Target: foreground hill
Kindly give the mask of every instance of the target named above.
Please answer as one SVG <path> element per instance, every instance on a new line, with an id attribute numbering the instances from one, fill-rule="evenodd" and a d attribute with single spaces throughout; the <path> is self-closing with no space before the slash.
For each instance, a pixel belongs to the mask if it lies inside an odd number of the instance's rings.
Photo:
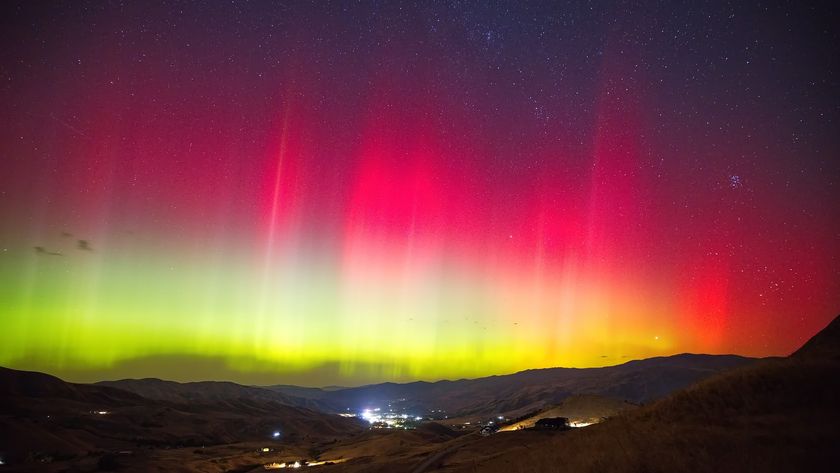
<path id="1" fill-rule="evenodd" d="M 539 432 L 514 432 L 500 433 L 482 441 L 472 442 L 440 458 L 434 467 L 442 471 L 463 472 L 521 472 L 544 471 L 605 472 L 768 472 L 838 471 L 840 452 L 837 447 L 840 436 L 840 321 L 839 317 L 798 351 L 786 359 L 767 360 L 717 375 L 643 408 L 627 412 L 600 424 L 561 433 Z"/>
<path id="2" fill-rule="evenodd" d="M 24 464 L 39 470 L 55 464 L 75 465 L 79 462 L 89 462 L 113 452 L 132 452 L 132 460 L 143 463 L 139 451 L 147 452 L 155 449 L 190 448 L 249 442 L 294 444 L 333 440 L 362 431 L 362 424 L 357 421 L 288 405 L 269 399 L 240 397 L 195 400 L 182 402 L 149 399 L 134 393 L 108 386 L 72 384 L 45 374 L 0 368 L 0 457 L 6 465 Z"/>
<path id="3" fill-rule="evenodd" d="M 537 421 L 544 418 L 563 417 L 567 418 L 570 423 L 577 424 L 590 424 L 600 422 L 604 419 L 613 417 L 622 412 L 639 407 L 634 404 L 614 399 L 591 395 L 582 395 L 569 397 L 559 405 L 545 409 L 535 414 L 505 425 L 498 430 L 503 432 L 534 427 Z"/>
<path id="4" fill-rule="evenodd" d="M 355 411 L 365 407 L 380 407 L 399 400 L 403 408 L 420 412 L 443 410 L 450 417 L 493 415 L 510 415 L 537 410 L 559 404 L 572 395 L 597 395 L 638 404 L 650 402 L 724 370 L 751 363 L 754 359 L 731 355 L 706 355 L 683 354 L 633 361 L 611 367 L 581 369 L 569 368 L 553 368 L 522 371 L 514 374 L 456 381 L 418 382 L 401 384 L 387 383 L 329 391 L 297 388 L 285 386 L 270 386 L 266 388 L 291 395 L 304 396 L 341 408 Z"/>

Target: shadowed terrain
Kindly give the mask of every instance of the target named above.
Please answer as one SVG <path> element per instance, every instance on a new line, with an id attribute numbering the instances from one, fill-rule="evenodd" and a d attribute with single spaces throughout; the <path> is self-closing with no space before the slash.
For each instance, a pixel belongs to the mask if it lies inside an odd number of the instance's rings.
<path id="1" fill-rule="evenodd" d="M 835 399 L 840 386 L 840 318 L 836 320 L 788 358 L 756 360 L 730 356 L 681 355 L 630 362 L 609 368 L 533 370 L 506 376 L 433 383 L 384 384 L 356 388 L 325 390 L 291 387 L 260 388 L 221 382 L 177 383 L 154 379 L 126 380 L 89 385 L 68 383 L 47 374 L 1 369 L 0 454 L 8 471 L 195 471 L 210 472 L 263 471 L 263 465 L 310 461 L 320 472 L 520 472 L 535 471 L 648 472 L 833 471 L 840 458 L 835 446 L 840 434 L 840 412 Z M 416 429 L 368 429 L 362 422 L 300 407 L 307 404 L 325 409 L 344 403 L 361 402 L 367 395 L 370 402 L 399 395 L 412 405 L 444 406 L 464 416 L 419 424 Z M 503 423 L 509 430 L 482 437 L 475 423 L 466 429 L 461 420 L 490 413 L 533 409 Z M 571 421 L 597 424 L 565 431 L 543 431 L 530 429 L 539 418 L 566 417 Z M 668 389 L 697 378 L 706 378 L 682 389 Z M 649 401 L 640 407 L 627 399 Z"/>
<path id="2" fill-rule="evenodd" d="M 181 383 L 149 378 L 144 379 L 129 379 L 114 381 L 103 381 L 95 384 L 102 386 L 107 386 L 129 391 L 149 399 L 180 403 L 199 402 L 224 402 L 240 398 L 246 398 L 252 400 L 278 402 L 285 405 L 308 408 L 328 412 L 334 412 L 340 410 L 328 402 L 316 399 L 299 397 L 294 395 L 289 395 L 273 390 L 252 386 L 245 386 L 230 382 L 205 381 L 201 382 Z"/>
<path id="3" fill-rule="evenodd" d="M 152 400 L 127 391 L 106 386 L 71 384 L 41 373 L 19 371 L 2 368 L 0 374 L 0 454 L 7 465 L 18 465 L 38 471 L 47 468 L 60 470 L 61 464 L 93 468 L 103 456 L 123 452 L 121 462 L 145 470 L 149 463 L 164 461 L 157 452 L 181 449 L 195 450 L 210 446 L 246 444 L 235 451 L 239 457 L 245 451 L 256 451 L 266 445 L 271 447 L 305 445 L 334 439 L 362 431 L 361 422 L 284 404 L 266 397 L 230 396 L 215 395 L 199 399 L 173 398 L 166 400 Z M 219 466 L 218 471 L 224 471 L 239 460 Z M 192 460 L 202 455 L 190 455 Z M 183 468 L 188 463 L 178 461 Z"/>
<path id="4" fill-rule="evenodd" d="M 559 433 L 533 431 L 500 433 L 457 449 L 438 461 L 435 470 L 458 472 L 517 472 L 540 471 L 601 472 L 766 472 L 835 471 L 840 462 L 840 451 L 836 448 L 840 433 L 840 407 L 837 402 L 837 394 L 840 390 L 840 317 L 788 358 L 761 361 L 753 365 L 737 368 L 699 383 L 643 408 L 627 412 L 597 425 Z"/>
<path id="5" fill-rule="evenodd" d="M 589 394 L 636 403 L 650 402 L 720 371 L 752 362 L 753 359 L 732 355 L 708 355 L 682 354 L 673 356 L 631 361 L 620 365 L 598 368 L 556 368 L 529 370 L 507 375 L 452 381 L 398 383 L 385 383 L 346 389 L 332 390 L 303 389 L 286 386 L 270 386 L 266 388 L 291 395 L 304 397 L 351 410 L 401 399 L 408 408 L 420 411 L 444 410 L 450 417 L 476 416 L 501 414 L 514 415 L 557 405 L 571 395 Z"/>

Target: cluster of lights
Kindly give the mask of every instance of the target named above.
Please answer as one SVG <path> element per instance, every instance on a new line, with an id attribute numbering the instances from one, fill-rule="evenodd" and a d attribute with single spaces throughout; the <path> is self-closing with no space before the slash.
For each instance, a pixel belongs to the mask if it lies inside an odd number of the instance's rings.
<path id="1" fill-rule="evenodd" d="M 264 469 L 279 469 L 292 468 L 296 469 L 307 465 L 301 463 L 299 460 L 294 462 L 285 463 L 271 463 L 264 465 Z"/>
<path id="2" fill-rule="evenodd" d="M 503 416 L 498 416 L 491 419 L 485 420 L 481 420 L 474 422 L 467 421 L 462 424 L 461 427 L 463 429 L 471 428 L 473 426 L 477 426 L 481 428 L 492 428 L 496 425 L 496 421 L 502 423 L 508 419 Z"/>
<path id="3" fill-rule="evenodd" d="M 379 407 L 374 409 L 364 409 L 359 416 L 368 422 L 375 428 L 400 428 L 409 429 L 411 422 L 418 422 L 422 420 L 422 417 L 403 413 L 401 414 L 390 411 L 382 413 Z"/>
<path id="4" fill-rule="evenodd" d="M 311 467 L 337 463 L 341 463 L 347 460 L 345 457 L 341 459 L 333 460 L 311 461 L 312 462 L 305 461 L 285 462 L 281 463 L 275 462 L 263 465 L 263 468 L 267 470 L 276 469 L 283 469 L 290 468 L 295 469 L 305 467 Z"/>

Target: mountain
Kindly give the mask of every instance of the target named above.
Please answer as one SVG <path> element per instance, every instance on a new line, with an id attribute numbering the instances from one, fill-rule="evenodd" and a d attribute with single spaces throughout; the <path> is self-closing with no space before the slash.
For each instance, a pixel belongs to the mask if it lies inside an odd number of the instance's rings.
<path id="1" fill-rule="evenodd" d="M 787 358 L 757 360 L 729 355 L 679 355 L 632 361 L 616 366 L 589 369 L 549 368 L 469 380 L 372 385 L 355 388 L 320 389 L 285 386 L 254 387 L 222 382 L 178 383 L 156 379 L 122 380 L 89 385 L 68 383 L 50 375 L 0 368 L 0 458 L 11 471 L 95 471 L 119 467 L 121 471 L 247 472 L 262 471 L 265 464 L 309 458 L 330 465 L 323 470 L 336 473 L 373 472 L 523 472 L 527 471 L 646 472 L 835 471 L 840 459 L 835 443 L 840 436 L 840 317 Z M 449 419 L 421 424 L 416 430 L 368 429 L 361 422 L 302 407 L 339 410 L 388 403 L 407 409 L 445 409 Z M 524 426 L 543 417 L 563 416 L 581 422 L 608 417 L 601 423 L 563 432 L 513 430 L 482 437 L 453 417 L 485 419 L 493 413 L 517 419 Z"/>
<path id="2" fill-rule="evenodd" d="M 72 386 L 56 377 L 42 373 L 16 370 L 0 367 L 0 396 L 7 397 L 11 396 L 18 397 L 51 397 L 78 398 L 81 394 Z"/>
<path id="3" fill-rule="evenodd" d="M 274 402 L 290 406 L 300 407 L 327 412 L 336 412 L 337 408 L 326 402 L 313 398 L 305 398 L 287 394 L 283 392 L 254 386 L 245 386 L 230 382 L 210 381 L 181 383 L 153 378 L 129 379 L 99 382 L 95 385 L 117 388 L 134 393 L 149 399 L 180 403 L 207 402 L 223 403 L 240 399 Z"/>
<path id="4" fill-rule="evenodd" d="M 56 377 L 46 374 L 37 372 L 14 370 L 0 366 L 0 398 L 58 398 L 83 402 L 100 403 L 129 402 L 138 401 L 140 397 L 124 391 L 107 387 L 101 388 L 83 384 L 75 384 L 67 383 Z"/>
<path id="5" fill-rule="evenodd" d="M 799 359 L 812 359 L 835 360 L 840 359 L 840 315 L 830 323 L 830 324 L 809 340 L 799 349 L 791 357 Z"/>
<path id="6" fill-rule="evenodd" d="M 361 422 L 324 413 L 390 402 L 407 409 L 444 410 L 451 416 L 531 412 L 557 406 L 589 413 L 621 410 L 625 400 L 645 403 L 687 384 L 731 367 L 753 363 L 751 359 L 734 356 L 686 355 L 634 361 L 612 367 L 588 369 L 559 368 L 524 371 L 516 374 L 467 380 L 397 384 L 390 383 L 352 388 L 317 389 L 278 385 L 264 388 L 224 382 L 179 383 L 154 379 L 108 381 L 91 385 L 68 383 L 50 375 L 0 368 L 0 460 L 34 467 L 44 461 L 88 471 L 115 452 L 134 452 L 130 458 L 119 457 L 127 470 L 244 471 L 262 466 L 264 444 L 278 449 L 274 459 L 304 458 L 310 455 L 347 461 L 338 471 L 366 471 L 375 464 L 383 467 L 379 471 L 407 468 L 422 460 L 426 468 L 445 455 L 473 442 L 473 436 L 430 422 L 416 431 L 365 431 Z"/>
<path id="7" fill-rule="evenodd" d="M 593 426 L 560 433 L 527 431 L 499 433 L 487 439 L 451 448 L 438 458 L 434 466 L 453 472 L 567 471 L 586 472 L 834 472 L 840 464 L 837 442 L 840 437 L 840 358 L 839 317 L 789 357 L 765 360 L 721 373 L 641 408 L 626 412 Z"/>
<path id="8" fill-rule="evenodd" d="M 328 403 L 341 411 L 349 409 L 354 412 L 366 407 L 383 407 L 390 403 L 419 414 L 444 410 L 449 417 L 491 415 L 512 415 L 559 404 L 569 396 L 585 394 L 607 397 L 638 404 L 651 402 L 679 389 L 724 370 L 754 362 L 754 359 L 731 355 L 708 355 L 682 354 L 627 362 L 620 365 L 598 368 L 556 368 L 529 370 L 507 375 L 452 381 L 398 383 L 385 383 L 331 391 L 283 386 L 271 386 L 266 389 Z"/>
<path id="9" fill-rule="evenodd" d="M 178 397 L 179 388 L 165 382 L 151 381 L 138 384 L 159 386 L 159 393 L 168 393 L 165 399 L 151 399 L 113 386 L 73 384 L 45 374 L 0 368 L 0 460 L 7 464 L 22 463 L 29 465 L 60 460 L 81 462 L 117 451 L 146 451 L 150 449 L 189 448 L 247 443 L 295 445 L 321 441 L 331 441 L 361 432 L 364 428 L 361 422 L 282 403 L 276 393 L 256 388 L 242 390 L 243 395 L 224 395 L 239 392 L 241 387 L 212 383 L 204 387 L 208 395 L 191 397 L 187 391 Z M 255 447 L 248 447 L 247 451 L 258 451 Z M 147 469 L 141 464 L 138 471 Z"/>
<path id="10" fill-rule="evenodd" d="M 353 388 L 332 386 L 322 388 L 304 387 L 293 385 L 278 384 L 278 385 L 263 386 L 264 388 L 281 393 L 300 398 L 308 399 L 321 400 L 327 396 L 329 392 L 344 390 Z"/>

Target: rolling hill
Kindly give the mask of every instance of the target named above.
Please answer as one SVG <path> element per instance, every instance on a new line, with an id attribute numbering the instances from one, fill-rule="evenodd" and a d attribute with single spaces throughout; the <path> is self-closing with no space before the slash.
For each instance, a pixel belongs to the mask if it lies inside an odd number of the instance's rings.
<path id="1" fill-rule="evenodd" d="M 304 398 L 278 391 L 254 386 L 244 386 L 232 382 L 214 381 L 207 381 L 182 383 L 151 378 L 129 379 L 99 382 L 95 385 L 117 388 L 134 393 L 149 399 L 181 403 L 206 402 L 228 402 L 243 399 L 254 401 L 276 402 L 285 405 L 305 408 L 327 412 L 337 412 L 338 408 L 325 401 L 315 398 Z"/>
<path id="2" fill-rule="evenodd" d="M 639 404 L 659 399 L 676 390 L 726 369 L 751 363 L 753 359 L 732 355 L 706 355 L 682 354 L 627 362 L 620 365 L 588 369 L 556 368 L 528 370 L 513 374 L 452 381 L 397 383 L 384 383 L 359 387 L 324 389 L 282 385 L 259 387 L 212 381 L 181 383 L 150 378 L 104 381 L 96 384 L 129 391 L 149 399 L 181 403 L 200 402 L 228 402 L 239 399 L 268 401 L 330 413 L 355 412 L 367 407 L 383 407 L 391 403 L 415 414 L 438 413 L 439 417 L 490 416 L 502 415 L 515 417 L 523 413 L 540 410 L 560 404 L 570 396 L 591 395 Z"/>
<path id="3" fill-rule="evenodd" d="M 101 456 L 111 452 L 212 446 L 250 442 L 294 444 L 330 440 L 361 432 L 363 428 L 359 421 L 288 405 L 269 398 L 218 395 L 195 399 L 173 397 L 167 400 L 151 399 L 111 386 L 71 384 L 49 375 L 1 368 L 0 373 L 0 457 L 6 465 L 18 463 L 31 464 Z"/>
<path id="4" fill-rule="evenodd" d="M 263 463 L 301 458 L 336 462 L 324 467 L 324 472 L 528 472 L 535 471 L 638 472 L 834 471 L 840 456 L 835 446 L 840 434 L 840 408 L 836 401 L 840 386 L 840 317 L 789 357 L 758 360 L 734 356 L 680 355 L 628 362 L 617 366 L 589 369 L 552 368 L 469 380 L 376 385 L 326 390 L 290 386 L 254 387 L 222 382 L 176 383 L 154 379 L 126 380 L 89 385 L 68 383 L 47 374 L 0 369 L 0 457 L 12 471 L 96 471 L 118 465 L 122 471 L 262 471 Z M 360 422 L 301 407 L 309 404 L 323 410 L 385 401 L 402 398 L 407 405 L 477 416 L 492 413 L 541 411 L 523 422 L 546 416 L 610 417 L 599 424 L 564 432 L 517 430 L 482 437 L 473 430 L 454 430 L 436 423 L 425 423 L 415 430 L 367 430 Z"/>
<path id="5" fill-rule="evenodd" d="M 332 405 L 341 411 L 348 409 L 355 411 L 365 407 L 380 406 L 399 400 L 403 408 L 420 413 L 442 410 L 450 417 L 493 415 L 512 415 L 557 405 L 570 396 L 586 394 L 606 397 L 638 404 L 650 402 L 723 370 L 752 363 L 754 359 L 731 355 L 706 355 L 683 354 L 633 361 L 614 366 L 582 369 L 568 368 L 553 368 L 522 371 L 514 374 L 453 381 L 398 383 L 385 383 L 330 391 L 278 386 L 265 387 L 289 395 L 303 396 Z"/>
<path id="6" fill-rule="evenodd" d="M 624 413 L 597 425 L 560 433 L 538 432 L 509 432 L 496 434 L 487 439 L 469 443 L 439 459 L 434 468 L 449 472 L 520 472 L 543 471 L 610 472 L 832 472 L 840 465 L 840 452 L 837 448 L 840 431 L 840 322 L 840 316 L 790 357 L 766 360 L 721 373 L 642 408 Z"/>

